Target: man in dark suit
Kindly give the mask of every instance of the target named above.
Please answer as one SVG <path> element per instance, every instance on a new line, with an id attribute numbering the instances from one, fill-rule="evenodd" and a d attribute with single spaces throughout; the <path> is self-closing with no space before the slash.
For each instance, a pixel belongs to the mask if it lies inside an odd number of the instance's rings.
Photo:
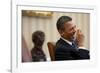
<path id="1" fill-rule="evenodd" d="M 56 47 L 55 52 L 55 59 L 56 61 L 61 60 L 76 60 L 85 59 L 89 59 L 90 58 L 89 53 L 89 51 L 84 48 L 84 36 L 80 30 L 78 29 L 76 29 L 76 25 L 73 24 L 72 19 L 71 17 L 67 16 L 61 16 L 58 20 L 56 26 L 57 24 L 57 29 L 60 34 L 61 38 L 57 41 L 56 45 L 55 49 Z"/>

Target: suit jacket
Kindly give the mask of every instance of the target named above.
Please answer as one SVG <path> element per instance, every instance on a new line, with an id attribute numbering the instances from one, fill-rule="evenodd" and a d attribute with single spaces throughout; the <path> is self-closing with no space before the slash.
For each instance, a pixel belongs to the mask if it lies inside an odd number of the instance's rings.
<path id="1" fill-rule="evenodd" d="M 56 45 L 55 49 L 56 47 L 55 52 L 55 60 L 74 60 L 85 59 L 89 59 L 90 58 L 89 55 L 89 51 L 84 49 L 79 48 L 81 49 L 74 47 L 66 42 L 62 39 L 61 39 L 57 41 Z"/>

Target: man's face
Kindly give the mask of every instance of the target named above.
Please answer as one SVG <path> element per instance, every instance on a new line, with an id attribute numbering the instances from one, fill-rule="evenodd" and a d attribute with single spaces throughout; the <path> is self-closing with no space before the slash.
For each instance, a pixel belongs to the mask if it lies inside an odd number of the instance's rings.
<path id="1" fill-rule="evenodd" d="M 72 21 L 69 21 L 65 23 L 64 26 L 64 30 L 62 32 L 62 37 L 70 41 L 73 41 L 75 38 L 76 29 L 76 25 L 74 25 Z"/>

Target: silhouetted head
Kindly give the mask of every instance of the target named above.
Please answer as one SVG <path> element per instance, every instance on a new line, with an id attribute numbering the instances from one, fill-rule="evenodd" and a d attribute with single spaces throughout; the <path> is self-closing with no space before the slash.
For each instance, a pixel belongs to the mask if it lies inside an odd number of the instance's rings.
<path id="1" fill-rule="evenodd" d="M 37 31 L 33 33 L 32 36 L 32 42 L 33 42 L 35 46 L 42 46 L 44 42 L 45 38 L 45 36 L 44 32 L 40 31 Z"/>
<path id="2" fill-rule="evenodd" d="M 61 16 L 58 20 L 56 24 L 58 31 L 62 37 L 70 41 L 74 41 L 73 40 L 75 37 L 76 29 L 76 25 L 73 24 L 72 19 L 71 17 L 67 16 Z"/>

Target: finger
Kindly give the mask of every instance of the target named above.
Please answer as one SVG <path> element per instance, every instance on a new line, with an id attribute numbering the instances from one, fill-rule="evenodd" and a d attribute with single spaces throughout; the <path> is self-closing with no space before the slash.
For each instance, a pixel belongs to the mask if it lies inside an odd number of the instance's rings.
<path id="1" fill-rule="evenodd" d="M 80 28 L 78 32 L 81 33 L 81 32 Z"/>
<path id="2" fill-rule="evenodd" d="M 79 34 L 79 30 L 78 28 L 76 34 Z"/>
<path id="3" fill-rule="evenodd" d="M 79 29 L 78 35 L 79 33 L 80 35 L 83 34 L 81 30 Z"/>

